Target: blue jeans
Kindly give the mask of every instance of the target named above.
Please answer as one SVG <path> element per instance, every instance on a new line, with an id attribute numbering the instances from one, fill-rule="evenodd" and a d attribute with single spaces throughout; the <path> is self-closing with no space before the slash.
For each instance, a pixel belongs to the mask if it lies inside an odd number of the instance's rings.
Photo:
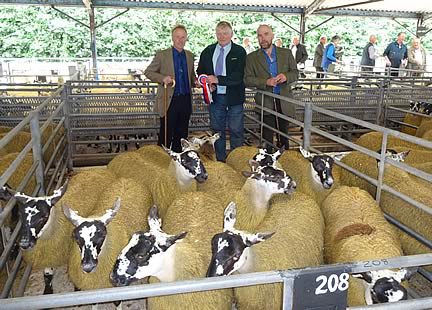
<path id="1" fill-rule="evenodd" d="M 215 95 L 213 98 L 213 102 L 210 106 L 209 110 L 210 114 L 210 124 L 212 131 L 220 133 L 220 138 L 215 143 L 215 147 L 216 157 L 218 161 L 225 161 L 226 157 L 226 126 L 228 126 L 230 133 L 230 149 L 232 150 L 243 145 L 244 137 L 244 121 L 243 104 L 234 105 L 232 106 L 228 105 L 225 95 Z"/>

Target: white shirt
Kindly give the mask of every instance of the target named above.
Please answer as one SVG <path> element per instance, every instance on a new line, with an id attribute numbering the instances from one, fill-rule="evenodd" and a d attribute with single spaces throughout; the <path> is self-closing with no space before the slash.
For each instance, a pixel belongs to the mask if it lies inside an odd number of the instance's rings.
<path id="1" fill-rule="evenodd" d="M 231 49 L 232 43 L 231 45 L 231 41 L 229 44 L 223 47 L 224 51 L 224 57 L 223 68 L 221 76 L 226 76 L 226 58 Z M 218 44 L 217 44 L 214 52 L 212 60 L 213 62 L 213 69 L 216 70 L 216 65 L 218 57 L 219 57 L 220 51 L 222 47 Z M 226 86 L 223 86 L 217 85 L 217 94 L 226 94 Z"/>
<path id="2" fill-rule="evenodd" d="M 420 48 L 414 50 L 414 58 L 418 65 L 423 65 L 423 59 L 422 55 L 421 50 Z"/>
<path id="3" fill-rule="evenodd" d="M 296 58 L 297 46 L 293 44 L 291 48 L 291 49 L 294 59 Z"/>

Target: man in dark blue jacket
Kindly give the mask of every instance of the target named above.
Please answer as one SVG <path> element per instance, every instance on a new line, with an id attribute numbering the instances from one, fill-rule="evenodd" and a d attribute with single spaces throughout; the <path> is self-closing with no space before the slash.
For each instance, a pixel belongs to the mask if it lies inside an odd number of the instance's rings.
<path id="1" fill-rule="evenodd" d="M 211 103 L 209 108 L 210 116 L 210 125 L 213 131 L 219 133 L 220 137 L 215 143 L 216 156 L 218 161 L 225 161 L 226 157 L 226 139 L 225 132 L 227 123 L 230 133 L 230 150 L 243 145 L 244 135 L 244 121 L 243 104 L 245 100 L 245 86 L 243 81 L 246 53 L 243 47 L 232 42 L 233 33 L 231 24 L 225 21 L 222 21 L 217 24 L 216 29 L 217 43 L 207 46 L 201 54 L 197 70 L 198 75 L 204 74 L 208 75 L 208 81 L 211 87 L 213 103 Z"/>
<path id="2" fill-rule="evenodd" d="M 385 50 L 383 55 L 385 56 L 386 60 L 386 65 L 391 67 L 391 71 L 390 76 L 399 76 L 399 68 L 404 67 L 407 65 L 408 54 L 408 50 L 405 44 L 403 43 L 405 39 L 406 35 L 404 32 L 400 32 L 397 37 L 396 41 L 389 44 Z"/>

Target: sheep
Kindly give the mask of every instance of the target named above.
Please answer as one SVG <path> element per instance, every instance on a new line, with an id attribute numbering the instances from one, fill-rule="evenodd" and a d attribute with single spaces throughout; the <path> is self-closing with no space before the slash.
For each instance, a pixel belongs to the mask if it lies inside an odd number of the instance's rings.
<path id="1" fill-rule="evenodd" d="M 164 150 L 161 146 L 157 145 L 145 145 L 137 150 L 136 152 L 142 156 L 146 162 L 153 164 L 159 168 L 167 169 L 171 161 L 171 159 L 169 155 Z"/>
<path id="2" fill-rule="evenodd" d="M 214 147 L 214 143 L 220 138 L 220 134 L 216 133 L 212 135 L 208 132 L 206 132 L 206 135 L 198 136 L 193 136 L 189 139 L 189 143 L 185 144 L 184 147 L 191 149 L 196 150 L 200 156 L 201 160 L 205 163 L 210 162 L 208 161 L 215 162 L 216 160 L 216 155 Z M 182 143 L 182 148 L 184 149 Z"/>
<path id="3" fill-rule="evenodd" d="M 65 202 L 85 216 L 91 212 L 93 206 L 98 199 L 101 191 L 116 178 L 114 175 L 105 169 L 98 168 L 81 171 L 69 180 L 67 193 L 65 187 L 56 190 L 52 196 L 42 197 L 31 197 L 21 193 L 16 193 L 15 198 L 23 205 L 18 207 L 23 225 L 22 226 L 22 236 L 19 245 L 23 250 L 23 255 L 26 263 L 32 265 L 33 270 L 37 271 L 44 268 L 45 286 L 44 294 L 53 293 L 51 282 L 53 275 L 52 267 L 59 267 L 67 264 L 71 242 L 70 237 L 72 230 L 72 226 L 64 216 L 60 206 Z M 86 199 L 81 199 L 81 197 L 86 197 Z"/>
<path id="4" fill-rule="evenodd" d="M 415 133 L 415 136 L 420 137 L 420 138 L 424 136 L 428 131 L 432 130 L 432 119 L 427 119 L 429 120 L 423 120 L 417 129 Z"/>
<path id="5" fill-rule="evenodd" d="M 242 273 L 290 269 L 321 265 L 323 261 L 323 241 L 324 222 L 319 206 L 309 197 L 301 193 L 294 193 L 289 200 L 286 196 L 277 195 L 272 200 L 272 206 L 264 220 L 255 230 L 270 232 L 253 234 L 236 230 L 234 226 L 236 219 L 236 207 L 234 203 L 230 203 L 225 210 L 224 221 L 224 232 L 216 234 L 212 240 L 212 258 L 209 265 L 207 276 L 213 276 L 228 275 L 234 272 Z M 272 284 L 235 288 L 234 291 L 239 309 L 282 309 L 282 283 Z"/>
<path id="6" fill-rule="evenodd" d="M 161 174 L 157 180 L 150 187 L 153 197 L 154 204 L 158 205 L 159 212 L 163 218 L 166 212 L 166 211 L 176 197 L 185 192 L 193 192 L 197 190 L 197 183 L 204 183 L 208 178 L 208 174 L 196 151 L 188 150 L 178 153 L 170 150 L 164 147 L 165 151 L 169 154 L 172 160 L 168 169 L 168 174 Z"/>
<path id="7" fill-rule="evenodd" d="M 334 162 L 333 158 L 327 155 L 313 154 L 300 147 L 300 152 L 294 151 L 285 151 L 278 160 L 283 169 L 295 180 L 298 186 L 297 190 L 311 196 L 319 205 L 323 201 L 332 190 L 333 184 L 335 179 L 338 180 L 338 176 L 333 177 L 333 166 Z"/>
<path id="8" fill-rule="evenodd" d="M 239 228 L 245 230 L 253 230 L 262 222 L 265 217 L 267 212 L 270 208 L 270 199 L 276 194 L 292 194 L 296 188 L 296 182 L 283 170 L 275 167 L 267 166 L 261 166 L 256 162 L 251 160 L 252 171 L 249 172 L 245 171 L 244 175 L 248 177 L 241 190 L 233 191 L 230 195 L 230 201 L 235 202 L 238 208 L 237 215 Z"/>
<path id="9" fill-rule="evenodd" d="M 377 150 L 381 148 L 382 144 L 382 132 L 369 132 L 361 136 L 356 140 L 356 144 L 362 146 L 371 150 Z M 405 147 L 411 149 L 424 150 L 428 150 L 428 148 L 421 146 L 417 144 L 406 141 L 390 135 L 388 136 L 387 145 L 388 148 L 401 147 Z"/>
<path id="10" fill-rule="evenodd" d="M 249 160 L 252 159 L 258 162 L 260 166 L 270 166 L 277 165 L 277 161 L 286 148 L 282 147 L 280 149 L 273 153 L 268 152 L 266 148 L 258 148 L 250 146 L 242 146 L 235 149 L 228 154 L 226 161 L 227 164 L 234 168 L 237 172 L 249 171 L 251 167 L 249 165 Z M 280 166 L 276 166 L 280 168 Z"/>
<path id="11" fill-rule="evenodd" d="M 402 255 L 402 249 L 396 231 L 385 219 L 379 207 L 372 197 L 367 192 L 356 187 L 340 186 L 333 191 L 322 203 L 321 209 L 326 223 L 324 237 L 324 254 L 326 263 L 343 263 L 367 260 L 379 260 Z M 383 287 L 390 285 L 393 297 L 390 301 L 406 299 L 406 290 L 400 285 L 404 272 L 394 273 L 390 270 L 371 271 L 369 279 L 366 275 L 354 275 L 362 278 L 369 284 L 365 286 L 357 279 L 351 279 L 348 294 L 348 304 L 352 306 L 368 304 L 379 302 L 385 301 L 387 293 L 382 291 Z"/>
<path id="12" fill-rule="evenodd" d="M 160 281 L 167 282 L 200 278 L 205 276 L 208 262 L 211 255 L 210 242 L 211 238 L 220 228 L 220 215 L 223 211 L 223 206 L 218 199 L 204 193 L 195 192 L 184 194 L 177 198 L 168 210 L 161 230 L 161 218 L 157 216 L 157 207 L 152 208 L 148 218 L 150 230 L 146 232 L 138 232 L 133 235 L 128 245 L 123 249 L 116 262 L 111 275 L 111 279 L 116 286 L 125 286 L 138 279 L 142 279 L 150 276 L 150 282 Z M 232 290 L 218 290 L 148 298 L 149 309 L 161 309 L 165 310 L 184 309 L 205 309 L 212 310 L 231 309 L 232 299 Z"/>
<path id="13" fill-rule="evenodd" d="M 75 287 L 81 290 L 86 290 L 99 288 L 112 287 L 109 276 L 116 259 L 123 247 L 127 244 L 130 237 L 135 231 L 148 228 L 146 218 L 152 203 L 151 193 L 148 189 L 140 185 L 132 179 L 120 178 L 108 186 L 100 196 L 97 204 L 92 213 L 87 217 L 81 217 L 64 203 L 63 208 L 66 217 L 74 226 L 73 235 L 76 245 L 72 246 L 68 267 L 68 274 Z M 114 206 L 110 207 L 114 200 Z"/>

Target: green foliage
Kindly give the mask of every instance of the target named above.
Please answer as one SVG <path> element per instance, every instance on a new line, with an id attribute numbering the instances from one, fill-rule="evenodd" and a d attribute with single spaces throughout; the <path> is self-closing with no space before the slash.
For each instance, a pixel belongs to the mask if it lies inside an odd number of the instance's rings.
<path id="1" fill-rule="evenodd" d="M 270 24 L 273 28 L 276 36 L 283 40 L 284 46 L 288 46 L 295 32 L 269 14 L 233 13 L 191 11 L 153 10 L 135 9 L 126 13 L 97 29 L 97 46 L 98 56 L 109 57 L 148 57 L 153 55 L 156 49 L 167 48 L 171 43 L 170 30 L 173 25 L 180 23 L 187 27 L 189 36 L 187 47 L 198 56 L 205 46 L 215 41 L 214 28 L 218 21 L 227 20 L 231 22 L 239 42 L 245 37 L 249 37 L 254 46 L 258 47 L 255 32 L 259 24 Z M 18 6 L 14 7 L 2 6 L 0 10 L 0 57 L 90 57 L 90 36 L 89 29 L 50 8 L 38 6 L 24 7 Z M 378 38 L 378 48 L 382 52 L 388 43 L 394 40 L 398 32 L 405 30 L 389 19 L 377 18 L 336 17 L 329 22 L 307 33 L 305 43 L 311 57 L 321 35 L 332 36 L 336 34 L 341 35 L 346 55 L 359 55 L 367 42 L 369 34 L 376 34 Z M 100 24 L 121 12 L 121 9 L 97 9 L 96 14 L 96 25 Z M 61 10 L 88 25 L 88 15 L 86 9 L 70 8 L 61 8 Z M 277 15 L 296 29 L 299 24 L 299 16 L 291 15 Z M 328 17 L 312 16 L 307 21 L 307 30 L 323 21 Z M 416 20 L 403 20 L 404 25 L 415 32 Z M 427 35 L 423 40 L 423 44 L 426 49 L 432 49 L 431 35 Z M 413 37 L 407 31 L 407 43 Z"/>

